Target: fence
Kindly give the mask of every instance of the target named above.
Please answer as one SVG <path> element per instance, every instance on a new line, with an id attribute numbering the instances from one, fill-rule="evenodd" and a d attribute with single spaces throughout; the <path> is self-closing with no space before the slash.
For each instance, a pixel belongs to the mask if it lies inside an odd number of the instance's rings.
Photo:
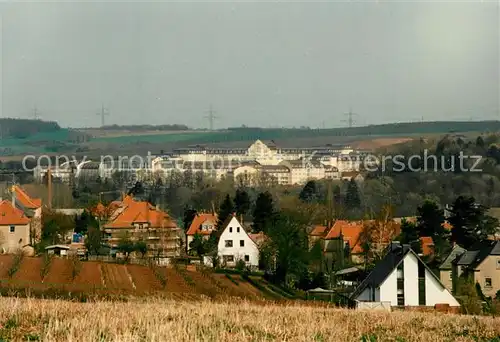
<path id="1" fill-rule="evenodd" d="M 165 258 L 146 258 L 142 259 L 136 258 L 130 258 L 127 263 L 131 264 L 148 266 L 153 263 L 160 266 L 168 266 L 171 262 L 170 258 Z M 124 258 L 118 258 L 110 256 L 102 256 L 88 255 L 88 261 L 95 261 L 115 263 L 124 263 Z"/>
<path id="2" fill-rule="evenodd" d="M 365 310 L 384 311 L 391 311 L 391 302 L 386 301 L 382 302 L 364 302 L 358 301 L 356 305 L 356 309 L 359 310 Z"/>

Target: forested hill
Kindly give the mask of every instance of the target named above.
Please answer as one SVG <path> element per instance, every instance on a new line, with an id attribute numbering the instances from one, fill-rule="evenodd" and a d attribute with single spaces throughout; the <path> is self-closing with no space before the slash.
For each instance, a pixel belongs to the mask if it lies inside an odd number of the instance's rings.
<path id="1" fill-rule="evenodd" d="M 3 139 L 24 139 L 32 135 L 39 133 L 45 133 L 56 132 L 62 129 L 57 122 L 27 119 L 0 118 L 0 137 Z"/>
<path id="2" fill-rule="evenodd" d="M 476 132 L 493 132 L 500 131 L 500 121 L 436 121 L 432 122 L 417 122 L 395 123 L 357 127 L 346 127 L 326 129 L 312 129 L 307 127 L 293 128 L 276 128 L 240 127 L 232 127 L 227 130 L 237 133 L 248 135 L 262 135 L 279 137 L 284 134 L 291 133 L 302 135 L 310 135 L 312 130 L 314 135 L 321 135 L 344 136 L 382 135 L 420 134 L 453 133 Z"/>

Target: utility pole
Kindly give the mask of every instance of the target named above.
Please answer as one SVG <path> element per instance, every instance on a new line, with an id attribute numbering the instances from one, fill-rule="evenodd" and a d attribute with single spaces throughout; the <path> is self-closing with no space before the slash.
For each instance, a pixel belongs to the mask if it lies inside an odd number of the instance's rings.
<path id="1" fill-rule="evenodd" d="M 105 116 L 110 116 L 109 111 L 107 111 L 104 107 L 104 105 L 101 106 L 101 111 L 102 112 L 95 114 L 101 117 L 101 127 L 104 127 L 105 125 Z"/>
<path id="2" fill-rule="evenodd" d="M 350 109 L 349 112 L 344 114 L 346 117 L 347 115 L 347 120 L 342 120 L 342 122 L 347 122 L 349 128 L 352 128 L 354 123 L 354 116 L 357 116 L 357 114 L 352 112 L 352 109 Z"/>
<path id="3" fill-rule="evenodd" d="M 212 105 L 211 105 L 207 113 L 209 114 L 203 118 L 207 118 L 209 122 L 209 127 L 210 131 L 213 131 L 214 129 L 214 120 L 218 118 L 215 114 L 216 113 L 213 109 Z"/>

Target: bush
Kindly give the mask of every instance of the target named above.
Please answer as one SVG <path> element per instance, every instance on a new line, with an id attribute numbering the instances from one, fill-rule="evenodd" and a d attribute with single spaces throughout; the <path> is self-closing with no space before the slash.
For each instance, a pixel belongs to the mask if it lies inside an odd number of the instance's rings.
<path id="1" fill-rule="evenodd" d="M 12 278 L 15 273 L 19 270 L 22 260 L 24 256 L 23 252 L 20 249 L 14 256 L 12 265 L 11 266 L 8 271 L 8 274 L 9 278 Z"/>
<path id="2" fill-rule="evenodd" d="M 241 272 L 242 271 L 246 268 L 246 264 L 245 264 L 244 260 L 240 259 L 236 262 L 235 268 L 237 268 L 235 269 Z"/>
<path id="3" fill-rule="evenodd" d="M 42 266 L 40 270 L 40 275 L 42 279 L 42 283 L 48 273 L 50 268 L 51 262 L 53 258 L 53 255 L 48 255 L 50 254 L 46 253 L 43 256 L 43 262 Z"/>

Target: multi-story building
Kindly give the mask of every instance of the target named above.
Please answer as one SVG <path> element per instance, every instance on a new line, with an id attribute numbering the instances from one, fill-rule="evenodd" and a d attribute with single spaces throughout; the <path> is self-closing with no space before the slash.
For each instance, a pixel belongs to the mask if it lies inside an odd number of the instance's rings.
<path id="1" fill-rule="evenodd" d="M 23 211 L 15 207 L 15 205 L 10 201 L 4 200 L 0 200 L 0 253 L 14 253 L 22 249 L 30 244 L 30 219 L 25 215 Z"/>
<path id="2" fill-rule="evenodd" d="M 113 208 L 109 217 L 103 227 L 104 239 L 111 248 L 117 248 L 119 243 L 122 239 L 127 238 L 134 242 L 143 241 L 147 244 L 147 257 L 161 259 L 172 257 L 180 256 L 181 252 L 182 230 L 178 228 L 175 222 L 169 215 L 158 208 L 145 201 L 137 201 L 127 195 L 120 203 L 112 202 Z"/>

